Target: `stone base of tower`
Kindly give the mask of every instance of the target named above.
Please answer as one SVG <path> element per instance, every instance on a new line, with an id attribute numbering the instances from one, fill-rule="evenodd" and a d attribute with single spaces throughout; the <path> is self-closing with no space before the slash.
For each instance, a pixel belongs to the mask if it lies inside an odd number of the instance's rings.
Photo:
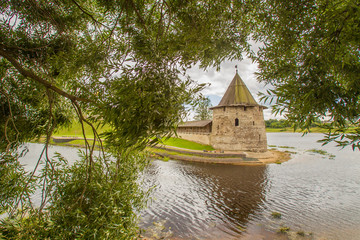
<path id="1" fill-rule="evenodd" d="M 240 151 L 263 152 L 267 151 L 267 142 L 265 124 L 263 116 L 263 106 L 246 106 L 238 105 L 240 106 L 218 107 L 213 108 L 213 115 L 212 130 L 210 140 L 212 146 L 216 149 L 224 151 Z"/>
<path id="2" fill-rule="evenodd" d="M 210 137 L 211 145 L 216 149 L 222 151 L 232 151 L 237 152 L 237 151 L 258 152 L 266 152 L 267 150 L 267 143 L 266 139 L 264 140 L 260 140 L 260 141 L 255 138 L 249 138 L 249 139 L 245 141 L 243 140 L 239 141 L 238 138 L 234 138 L 230 136 L 212 136 Z"/>

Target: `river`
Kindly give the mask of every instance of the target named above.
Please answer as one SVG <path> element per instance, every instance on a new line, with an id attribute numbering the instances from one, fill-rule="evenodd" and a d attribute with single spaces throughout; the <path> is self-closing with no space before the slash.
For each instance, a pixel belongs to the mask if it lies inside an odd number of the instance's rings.
<path id="1" fill-rule="evenodd" d="M 268 144 L 273 148 L 292 152 L 292 158 L 287 162 L 280 164 L 271 164 L 264 166 L 237 166 L 218 164 L 211 164 L 154 160 L 143 175 L 144 187 L 156 186 L 152 192 L 148 207 L 141 214 L 141 227 L 149 230 L 143 234 L 151 235 L 155 224 L 161 227 L 161 234 L 177 239 L 288 239 L 288 235 L 283 235 L 276 233 L 280 228 L 289 227 L 294 236 L 302 232 L 311 239 L 351 239 L 360 239 L 360 208 L 358 207 L 360 199 L 360 152 L 346 148 L 341 150 L 332 144 L 322 146 L 317 141 L 323 135 L 314 133 L 305 136 L 295 133 L 267 133 Z M 71 148 L 52 147 L 52 151 L 56 151 L 73 157 L 75 150 Z M 277 219 L 271 215 L 275 212 L 281 213 L 281 218 Z M 32 154 L 31 148 L 36 148 L 32 143 L 28 156 Z M 325 152 L 310 151 L 316 149 Z"/>

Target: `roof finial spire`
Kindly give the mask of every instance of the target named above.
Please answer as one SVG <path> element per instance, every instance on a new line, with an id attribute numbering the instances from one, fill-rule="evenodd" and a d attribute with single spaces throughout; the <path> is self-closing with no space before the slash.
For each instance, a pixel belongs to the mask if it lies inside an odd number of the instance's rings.
<path id="1" fill-rule="evenodd" d="M 237 67 L 238 69 L 237 65 L 235 65 L 236 73 L 238 73 L 238 70 Z"/>

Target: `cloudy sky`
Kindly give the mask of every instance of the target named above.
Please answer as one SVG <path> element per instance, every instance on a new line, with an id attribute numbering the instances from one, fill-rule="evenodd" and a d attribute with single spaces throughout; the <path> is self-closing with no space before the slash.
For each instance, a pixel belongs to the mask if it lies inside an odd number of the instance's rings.
<path id="1" fill-rule="evenodd" d="M 208 83 L 211 85 L 202 91 L 202 94 L 206 96 L 210 96 L 213 105 L 217 105 L 221 99 L 234 76 L 236 71 L 235 69 L 235 65 L 239 66 L 238 67 L 238 72 L 240 76 L 245 83 L 255 99 L 259 104 L 268 106 L 262 102 L 260 102 L 258 94 L 259 92 L 263 92 L 268 88 L 263 84 L 258 82 L 254 74 L 257 70 L 257 65 L 247 58 L 242 61 L 227 61 L 222 63 L 219 72 L 214 68 L 210 68 L 205 71 L 201 69 L 196 66 L 189 70 L 188 73 L 192 79 L 201 83 Z M 267 120 L 271 118 L 279 118 L 279 116 L 275 116 L 271 114 L 271 109 L 270 107 L 264 111 L 264 118 Z"/>

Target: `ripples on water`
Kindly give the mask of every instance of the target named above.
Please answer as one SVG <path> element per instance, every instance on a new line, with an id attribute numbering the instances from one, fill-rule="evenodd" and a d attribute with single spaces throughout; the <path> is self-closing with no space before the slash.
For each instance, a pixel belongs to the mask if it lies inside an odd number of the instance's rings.
<path id="1" fill-rule="evenodd" d="M 294 149 L 282 149 L 296 152 L 290 161 L 280 165 L 274 164 L 266 166 L 238 166 L 182 162 L 178 161 L 163 162 L 156 159 L 144 175 L 147 186 L 155 186 L 149 206 L 142 214 L 142 227 L 147 228 L 154 222 L 165 220 L 165 228 L 170 228 L 175 238 L 232 239 L 242 237 L 249 239 L 274 239 L 276 230 L 282 225 L 288 226 L 294 231 L 314 232 L 314 238 L 337 239 L 360 239 L 360 211 L 358 207 L 360 196 L 360 154 L 349 149 L 340 150 L 332 146 L 321 147 L 315 140 L 322 138 L 320 134 L 311 134 L 301 138 L 301 134 L 285 133 L 273 133 L 268 135 L 269 145 L 286 146 L 294 147 Z M 332 161 L 328 156 L 312 153 L 306 151 L 313 148 L 325 150 L 336 156 Z M 273 220 L 270 214 L 275 211 L 283 214 L 280 220 Z"/>
<path id="2" fill-rule="evenodd" d="M 142 217 L 141 228 L 149 228 L 154 222 L 165 221 L 166 230 L 171 228 L 174 239 L 286 239 L 284 235 L 275 234 L 281 225 L 288 226 L 294 231 L 314 232 L 314 239 L 360 240 L 360 211 L 358 207 L 360 199 L 360 151 L 353 152 L 350 148 L 341 150 L 330 145 L 323 147 L 315 141 L 321 138 L 321 134 L 310 134 L 304 137 L 299 134 L 289 133 L 271 133 L 267 135 L 269 145 L 275 145 L 280 149 L 296 152 L 289 161 L 280 165 L 272 164 L 265 166 L 236 166 L 216 164 L 193 163 L 177 161 L 164 162 L 159 160 L 154 160 L 143 176 L 145 187 L 155 187 L 152 193 L 152 199 L 149 203 L 149 207 L 141 213 Z M 43 147 L 38 144 L 28 144 L 30 151 L 22 161 L 30 169 L 35 163 L 26 159 L 37 159 Z M 57 151 L 68 159 L 73 159 L 78 150 L 73 148 L 55 146 L 51 148 L 51 152 Z M 321 149 L 336 156 L 332 161 L 328 156 L 307 152 L 311 149 Z M 271 213 L 276 211 L 282 213 L 282 218 L 278 220 L 272 218 Z M 294 147 L 292 149 L 279 147 L 280 146 Z"/>
<path id="3" fill-rule="evenodd" d="M 265 167 L 243 167 L 240 173 L 238 167 L 227 165 L 222 165 L 219 173 L 218 165 L 212 164 L 193 164 L 171 161 L 167 162 L 155 161 L 147 173 L 148 184 L 157 186 L 153 193 L 153 200 L 150 206 L 144 213 L 144 222 L 150 223 L 164 219 L 167 220 L 166 226 L 171 228 L 179 237 L 200 236 L 207 237 L 219 234 L 223 236 L 225 232 L 231 236 L 237 236 L 239 233 L 238 226 L 245 226 L 251 214 L 257 210 L 264 197 L 264 187 L 263 189 Z"/>

